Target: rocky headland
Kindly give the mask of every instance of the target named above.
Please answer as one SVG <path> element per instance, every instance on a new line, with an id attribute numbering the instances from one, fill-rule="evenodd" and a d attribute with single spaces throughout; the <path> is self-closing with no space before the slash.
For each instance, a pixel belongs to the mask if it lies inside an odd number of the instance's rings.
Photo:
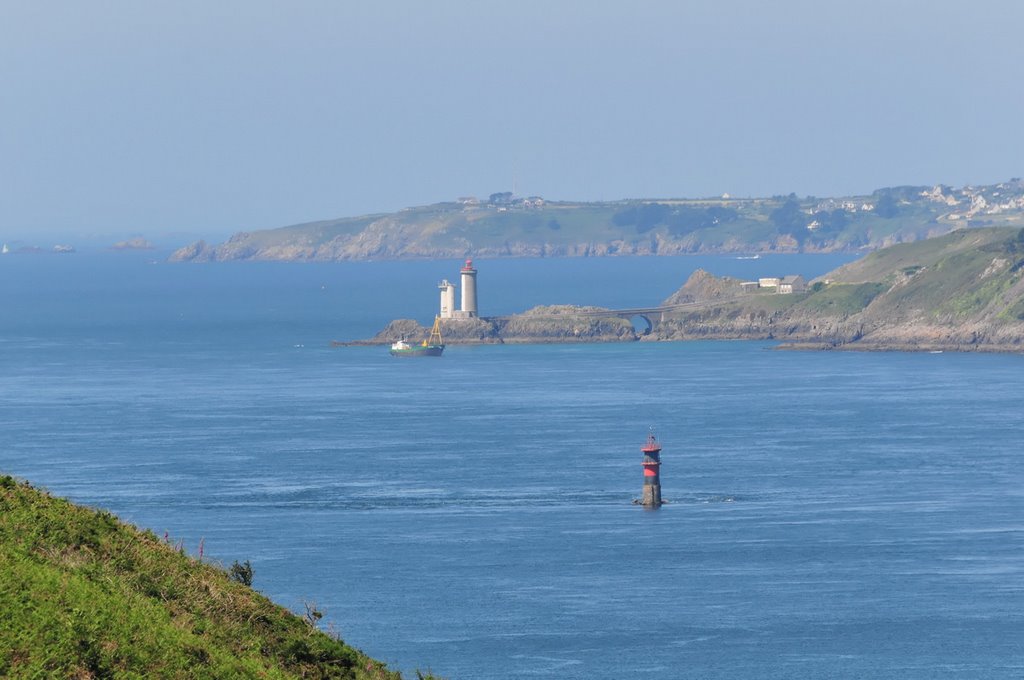
<path id="1" fill-rule="evenodd" d="M 962 229 L 942 237 L 885 248 L 838 269 L 788 294 L 779 287 L 757 288 L 736 279 L 717 277 L 699 269 L 678 291 L 643 315 L 652 324 L 648 334 L 637 330 L 629 317 L 596 307 L 550 306 L 507 317 L 443 320 L 442 332 L 448 344 L 609 342 L 742 339 L 779 341 L 782 347 L 820 349 L 1024 352 L 1024 229 L 1010 228 Z M 396 320 L 389 324 L 373 338 L 356 344 L 384 344 L 400 339 L 425 337 L 429 329 L 412 320 Z"/>
<path id="2" fill-rule="evenodd" d="M 739 282 L 715 278 L 703 272 L 697 272 L 677 294 L 709 302 L 703 307 L 669 313 L 654 328 L 658 340 L 703 339 L 761 339 L 782 341 L 786 347 L 873 350 L 895 350 L 1024 351 L 1024 229 L 977 229 L 958 231 L 944 237 L 883 249 L 815 280 L 806 293 L 783 295 L 766 292 L 747 294 L 732 302 L 717 304 L 704 291 L 739 286 Z"/>
<path id="3" fill-rule="evenodd" d="M 455 259 L 467 257 L 588 257 L 727 253 L 866 252 L 898 243 L 912 242 L 948 233 L 964 226 L 978 227 L 991 225 L 1024 226 L 1024 181 L 1015 179 L 995 185 L 955 188 L 942 185 L 886 187 L 868 194 L 828 198 L 788 196 L 738 199 L 727 195 L 711 198 L 637 199 L 603 202 L 548 201 L 540 197 L 516 197 L 507 191 L 482 199 L 471 197 L 387 213 L 333 219 L 278 228 L 238 232 L 221 245 L 198 241 L 177 250 L 170 260 L 204 262 L 236 260 L 331 261 L 379 259 Z"/>

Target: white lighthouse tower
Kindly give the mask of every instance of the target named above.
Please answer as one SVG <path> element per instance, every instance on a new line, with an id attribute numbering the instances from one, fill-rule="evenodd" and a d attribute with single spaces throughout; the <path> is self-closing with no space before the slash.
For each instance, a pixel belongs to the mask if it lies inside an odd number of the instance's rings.
<path id="1" fill-rule="evenodd" d="M 467 259 L 464 266 L 461 270 L 461 316 L 466 317 L 478 317 L 476 279 L 477 271 L 473 266 L 471 259 Z"/>

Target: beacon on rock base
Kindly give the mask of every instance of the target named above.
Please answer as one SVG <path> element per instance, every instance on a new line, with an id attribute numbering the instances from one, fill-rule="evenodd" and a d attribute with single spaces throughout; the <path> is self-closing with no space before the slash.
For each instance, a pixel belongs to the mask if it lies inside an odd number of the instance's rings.
<path id="1" fill-rule="evenodd" d="M 660 457 L 661 447 L 652 431 L 648 436 L 646 444 L 642 447 L 643 459 L 642 463 L 644 479 L 643 492 L 640 504 L 646 507 L 659 507 L 662 503 L 660 479 Z"/>

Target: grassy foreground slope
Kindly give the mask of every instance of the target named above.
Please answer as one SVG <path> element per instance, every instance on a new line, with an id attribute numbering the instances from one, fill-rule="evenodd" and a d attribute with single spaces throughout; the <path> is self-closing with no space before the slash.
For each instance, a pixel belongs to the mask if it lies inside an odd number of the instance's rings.
<path id="1" fill-rule="evenodd" d="M 0 476 L 0 677 L 31 678 L 328 678 L 397 680 L 402 676 L 325 633 L 248 587 L 231 579 L 225 571 L 187 556 L 150 533 L 122 523 L 108 513 L 74 505 L 6 476 Z"/>

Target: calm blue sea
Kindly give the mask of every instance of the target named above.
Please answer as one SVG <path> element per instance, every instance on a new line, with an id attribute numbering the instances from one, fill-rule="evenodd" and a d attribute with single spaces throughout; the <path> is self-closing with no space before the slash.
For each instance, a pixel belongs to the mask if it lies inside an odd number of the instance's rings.
<path id="1" fill-rule="evenodd" d="M 330 348 L 329 340 L 368 337 L 393 317 L 432 319 L 439 278 L 455 279 L 459 262 L 169 265 L 144 254 L 0 257 L 0 468 L 82 503 L 110 509 L 126 520 L 170 536 L 220 562 L 252 561 L 256 588 L 293 609 L 314 602 L 343 638 L 406 672 L 421 667 L 454 679 L 557 678 L 1024 678 L 1024 357 L 1007 355 L 778 352 L 758 342 L 645 343 L 624 345 L 450 347 L 441 359 L 395 360 L 381 348 Z M 696 267 L 737 276 L 823 273 L 850 258 L 779 255 L 754 261 L 710 257 L 478 261 L 480 304 L 484 314 L 506 314 L 541 303 L 648 306 L 670 295 Z M 641 491 L 640 447 L 652 425 L 663 443 L 663 495 L 672 502 L 654 513 L 630 504 Z"/>

